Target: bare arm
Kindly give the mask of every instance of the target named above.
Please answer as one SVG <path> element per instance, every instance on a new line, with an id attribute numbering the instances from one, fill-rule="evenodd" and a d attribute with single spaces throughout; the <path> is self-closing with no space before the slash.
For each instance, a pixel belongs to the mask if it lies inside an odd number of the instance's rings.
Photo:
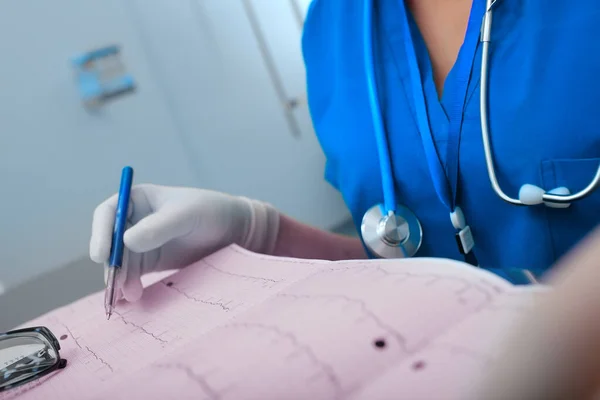
<path id="1" fill-rule="evenodd" d="M 480 391 L 474 398 L 483 399 L 561 399 L 592 399 L 600 387 L 600 229 L 597 229 L 575 250 L 563 259 L 549 281 L 555 290 L 518 327 L 505 349 L 505 354 L 498 364 L 489 369 L 489 374 Z"/>
<path id="2" fill-rule="evenodd" d="M 360 239 L 348 237 L 317 229 L 299 222 L 284 215 L 280 216 L 279 231 L 273 255 L 309 259 L 339 260 L 350 259 L 366 259 L 367 257 Z"/>

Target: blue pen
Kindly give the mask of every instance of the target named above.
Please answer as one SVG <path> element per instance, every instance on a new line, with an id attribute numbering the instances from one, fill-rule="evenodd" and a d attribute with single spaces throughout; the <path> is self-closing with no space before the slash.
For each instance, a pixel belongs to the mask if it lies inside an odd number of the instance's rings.
<path id="1" fill-rule="evenodd" d="M 105 292 L 105 311 L 108 320 L 112 314 L 115 302 L 116 282 L 117 273 L 122 265 L 124 249 L 124 244 L 123 239 L 126 227 L 133 175 L 133 169 L 128 166 L 123 168 L 122 172 L 117 204 L 110 256 L 108 270 L 107 284 Z"/>

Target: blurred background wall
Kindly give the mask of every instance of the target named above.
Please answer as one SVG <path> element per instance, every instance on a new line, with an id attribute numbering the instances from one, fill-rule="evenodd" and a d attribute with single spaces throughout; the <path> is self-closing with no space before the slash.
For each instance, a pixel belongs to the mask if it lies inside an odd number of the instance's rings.
<path id="1" fill-rule="evenodd" d="M 103 287 L 102 268 L 87 260 L 91 218 L 95 206 L 118 189 L 121 167 L 131 165 L 136 171 L 135 182 L 202 187 L 257 198 L 271 203 L 288 215 L 320 228 L 352 232 L 349 214 L 339 194 L 323 180 L 324 157 L 314 134 L 305 100 L 305 79 L 300 44 L 303 20 L 310 0 L 7 0 L 0 2 L 0 180 L 2 193 L 0 211 L 0 285 L 6 289 L 0 297 L 0 330 L 4 330 Z M 83 105 L 71 60 L 76 55 L 109 45 L 119 45 L 121 61 L 136 83 L 135 92 L 116 97 L 92 112 Z"/>

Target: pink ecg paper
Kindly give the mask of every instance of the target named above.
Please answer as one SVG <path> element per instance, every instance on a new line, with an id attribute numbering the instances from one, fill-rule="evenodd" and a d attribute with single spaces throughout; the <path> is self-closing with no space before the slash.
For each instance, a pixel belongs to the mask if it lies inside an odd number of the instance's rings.
<path id="1" fill-rule="evenodd" d="M 230 246 L 185 269 L 147 286 L 142 300 L 134 304 L 120 303 L 110 321 L 105 320 L 102 292 L 95 294 L 29 322 L 24 326 L 45 325 L 60 339 L 62 356 L 69 361 L 65 369 L 23 390 L 6 393 L 3 398 L 34 399 L 158 399 L 280 400 L 291 399 L 467 399 L 473 384 L 493 359 L 503 334 L 541 290 L 517 288 L 488 272 L 453 261 L 438 259 L 379 260 L 334 262 L 268 257 L 248 252 L 236 246 Z"/>

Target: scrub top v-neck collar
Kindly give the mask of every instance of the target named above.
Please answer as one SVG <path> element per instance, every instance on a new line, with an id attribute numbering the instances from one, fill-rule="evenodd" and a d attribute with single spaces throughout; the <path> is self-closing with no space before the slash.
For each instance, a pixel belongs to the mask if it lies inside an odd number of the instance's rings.
<path id="1" fill-rule="evenodd" d="M 382 13 L 389 29 L 390 15 L 394 15 L 395 26 L 400 25 L 402 31 L 396 31 L 391 45 L 397 65 L 406 65 L 408 70 L 408 79 L 404 79 L 404 86 L 422 143 L 431 177 L 437 196 L 447 210 L 451 221 L 457 232 L 456 236 L 459 250 L 469 258 L 471 263 L 478 263 L 471 253 L 472 239 L 470 228 L 464 222 L 462 212 L 457 206 L 459 155 L 460 141 L 464 111 L 469 95 L 470 82 L 478 47 L 481 22 L 485 9 L 485 0 L 473 0 L 465 36 L 456 61 L 446 79 L 441 100 L 439 100 L 433 77 L 433 68 L 425 46 L 424 40 L 403 0 L 398 0 L 398 13 Z"/>
<path id="2" fill-rule="evenodd" d="M 421 87 L 423 91 L 431 130 L 438 148 L 438 152 L 443 164 L 447 164 L 447 149 L 448 133 L 450 122 L 449 110 L 453 107 L 456 97 L 456 92 L 461 90 L 457 85 L 457 68 L 459 63 L 466 62 L 470 66 L 465 96 L 461 106 L 461 113 L 472 97 L 478 85 L 479 79 L 479 73 L 476 67 L 479 57 L 480 45 L 476 46 L 475 50 L 467 49 L 462 45 L 456 61 L 446 77 L 443 88 L 442 97 L 438 96 L 436 85 L 434 80 L 432 63 L 423 37 L 411 13 L 406 8 L 406 14 L 409 24 L 414 49 L 421 76 Z M 403 83 L 402 87 L 413 117 L 416 124 L 416 107 L 411 88 L 411 78 L 406 56 L 405 43 L 406 34 L 402 19 L 398 17 L 402 12 L 401 7 L 405 7 L 403 0 L 386 0 L 378 2 L 383 9 L 381 19 L 383 32 L 382 36 L 388 43 L 388 47 Z M 485 0 L 474 0 L 469 21 L 469 30 L 468 35 L 478 34 L 485 6 Z"/>

